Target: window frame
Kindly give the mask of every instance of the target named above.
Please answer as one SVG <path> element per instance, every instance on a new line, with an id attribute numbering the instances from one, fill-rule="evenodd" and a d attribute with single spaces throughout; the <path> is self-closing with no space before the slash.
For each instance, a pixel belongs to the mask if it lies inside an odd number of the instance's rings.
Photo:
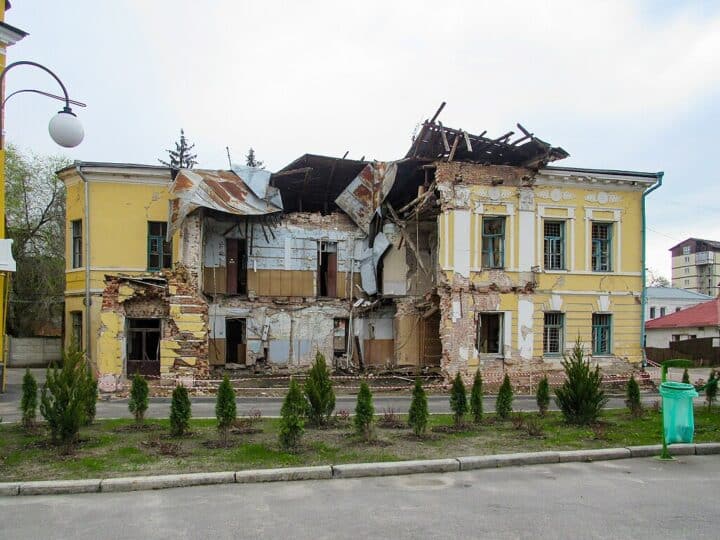
<path id="1" fill-rule="evenodd" d="M 504 356 L 504 343 L 505 321 L 505 312 L 494 311 L 496 312 L 480 312 L 477 317 L 476 324 L 476 336 L 475 347 L 479 354 L 483 356 L 496 356 L 494 357 Z M 483 317 L 493 317 L 497 318 L 498 325 L 497 330 L 497 351 L 481 351 L 481 332 L 484 326 L 482 322 Z"/>
<path id="2" fill-rule="evenodd" d="M 605 221 L 593 221 L 591 224 L 591 263 L 593 272 L 613 272 L 613 258 L 612 253 L 613 249 L 614 223 Z M 607 230 L 606 238 L 596 238 L 596 227 L 601 227 Z M 603 264 L 603 258 L 607 259 Z"/>
<path id="3" fill-rule="evenodd" d="M 545 220 L 543 224 L 544 269 L 549 270 L 566 270 L 565 244 L 566 240 L 565 232 L 567 223 L 563 220 Z M 559 236 L 549 236 L 547 230 L 548 225 L 559 225 Z M 558 264 L 553 264 L 553 258 L 557 258 Z M 553 249 L 549 249 L 549 242 Z M 558 250 L 558 253 L 553 252 Z"/>
<path id="4" fill-rule="evenodd" d="M 656 316 L 656 307 L 652 306 L 649 309 L 649 317 L 650 319 L 654 319 Z"/>
<path id="5" fill-rule="evenodd" d="M 505 250 L 506 216 L 483 216 L 481 233 L 482 247 L 481 252 L 483 269 L 501 269 L 505 268 Z M 500 233 L 486 233 L 486 224 L 489 225 L 494 222 L 500 224 Z M 493 245 L 496 240 L 498 245 Z"/>
<path id="6" fill-rule="evenodd" d="M 543 356 L 561 356 L 563 353 L 565 315 L 563 312 L 555 311 L 544 312 L 543 337 Z M 557 351 L 550 350 L 550 340 L 553 339 L 557 341 Z M 557 317 L 558 322 L 548 323 L 548 317 Z M 551 330 L 557 330 L 557 335 L 553 338 L 548 335 Z"/>
<path id="7" fill-rule="evenodd" d="M 172 240 L 168 241 L 165 240 L 167 231 L 167 222 L 155 221 L 148 221 L 147 234 L 147 271 L 159 271 L 172 268 L 172 250 L 173 252 Z M 152 229 L 160 225 L 160 234 L 157 234 L 157 230 Z M 157 264 L 153 265 L 153 257 L 157 257 Z M 158 250 L 158 246 L 162 246 L 162 251 Z"/>
<path id="8" fill-rule="evenodd" d="M 71 221 L 71 252 L 72 268 L 79 268 L 83 266 L 82 245 L 83 244 L 82 237 L 82 219 L 81 219 Z"/>
<path id="9" fill-rule="evenodd" d="M 607 356 L 612 354 L 612 314 L 606 313 L 592 313 L 592 354 L 596 356 Z"/>

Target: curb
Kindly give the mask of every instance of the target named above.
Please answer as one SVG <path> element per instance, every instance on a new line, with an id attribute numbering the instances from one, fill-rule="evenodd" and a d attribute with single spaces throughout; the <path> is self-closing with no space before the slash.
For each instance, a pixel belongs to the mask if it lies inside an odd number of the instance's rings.
<path id="1" fill-rule="evenodd" d="M 662 449 L 662 445 L 647 445 L 616 448 L 563 451 L 550 451 L 461 457 L 457 458 L 316 466 L 201 473 L 97 479 L 19 482 L 0 483 L 0 496 L 45 495 L 122 492 L 208 485 L 308 480 L 323 480 L 433 473 L 441 473 L 529 465 L 580 462 L 587 462 L 658 456 Z M 681 444 L 670 445 L 671 453 L 676 456 L 720 454 L 720 442 L 715 443 Z"/>

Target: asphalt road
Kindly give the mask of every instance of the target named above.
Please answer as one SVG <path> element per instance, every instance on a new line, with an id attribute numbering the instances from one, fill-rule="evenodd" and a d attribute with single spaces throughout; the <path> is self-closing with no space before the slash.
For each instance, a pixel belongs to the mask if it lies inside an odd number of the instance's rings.
<path id="1" fill-rule="evenodd" d="M 260 484 L 236 484 L 125 493 L 0 498 L 0 538 L 32 538 L 116 539 L 127 538 L 219 539 L 242 538 L 343 539 L 378 538 L 409 539 L 506 538 L 628 538 L 641 539 L 718 538 L 720 485 L 717 480 L 720 456 L 688 456 L 669 463 L 650 458 L 592 463 L 574 463 L 450 473 L 376 478 Z"/>
<path id="2" fill-rule="evenodd" d="M 5 393 L 0 395 L 0 416 L 3 422 L 16 422 L 20 420 L 20 413 L 19 409 L 21 376 L 19 370 L 13 370 Z M 246 414 L 253 409 L 261 410 L 263 416 L 279 416 L 283 398 L 267 397 L 238 397 L 238 415 Z M 408 411 L 411 399 L 409 395 L 392 395 L 374 394 L 375 411 L 379 414 L 391 408 L 397 413 L 404 413 Z M 99 401 L 97 405 L 97 418 L 133 418 L 127 406 L 127 399 L 114 399 L 109 401 Z M 192 415 L 196 418 L 205 418 L 214 417 L 215 397 L 193 397 L 192 402 Z M 152 398 L 146 417 L 151 418 L 165 418 L 169 416 L 170 398 Z M 431 413 L 451 413 L 448 396 L 428 396 L 429 409 Z M 534 396 L 516 396 L 513 405 L 515 411 L 532 411 L 537 410 Z M 356 395 L 345 395 L 336 397 L 336 411 L 343 409 L 353 413 L 356 403 Z M 611 397 L 607 406 L 611 408 L 621 408 L 625 406 L 623 397 Z M 484 400 L 484 411 L 494 411 L 495 403 L 495 396 L 487 396 Z M 644 394 L 643 399 L 647 404 L 659 399 L 658 394 Z M 42 374 L 38 373 L 39 382 L 43 380 Z M 554 409 L 553 403 L 550 409 Z"/>

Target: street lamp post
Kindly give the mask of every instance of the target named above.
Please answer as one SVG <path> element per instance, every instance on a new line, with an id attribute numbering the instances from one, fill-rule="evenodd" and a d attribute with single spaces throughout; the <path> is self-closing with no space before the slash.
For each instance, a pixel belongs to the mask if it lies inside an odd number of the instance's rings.
<path id="1" fill-rule="evenodd" d="M 4 80 L 8 71 L 19 66 L 28 66 L 38 68 L 50 74 L 57 82 L 62 89 L 63 97 L 38 90 L 30 89 L 20 90 L 12 93 L 0 102 L 0 276 L 0 391 L 4 391 L 5 386 L 7 359 L 5 334 L 8 308 L 10 275 L 15 271 L 15 263 L 13 259 L 11 250 L 12 240 L 5 239 L 4 223 L 5 217 L 4 192 L 5 188 L 4 149 L 4 106 L 8 99 L 14 95 L 24 92 L 31 92 L 65 102 L 63 108 L 49 122 L 48 130 L 51 137 L 58 145 L 67 148 L 73 148 L 80 144 L 84 137 L 84 130 L 80 122 L 70 106 L 71 103 L 78 106 L 85 107 L 83 103 L 70 100 L 66 87 L 54 72 L 41 64 L 30 61 L 20 61 L 9 64 L 0 74 L 0 93 L 4 92 Z"/>

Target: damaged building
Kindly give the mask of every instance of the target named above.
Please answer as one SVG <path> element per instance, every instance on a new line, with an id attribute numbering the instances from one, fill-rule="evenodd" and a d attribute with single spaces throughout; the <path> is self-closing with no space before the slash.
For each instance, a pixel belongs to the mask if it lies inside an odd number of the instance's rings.
<path id="1" fill-rule="evenodd" d="M 471 373 L 477 368 L 516 371 L 557 369 L 563 354 L 578 338 L 596 362 L 621 371 L 641 360 L 643 236 L 644 193 L 657 183 L 661 173 L 569 168 L 548 165 L 569 155 L 522 128 L 495 138 L 442 126 L 436 115 L 422 125 L 405 156 L 394 161 L 380 162 L 305 154 L 275 173 L 241 166 L 226 170 L 178 170 L 142 165 L 79 162 L 59 172 L 67 187 L 67 237 L 66 342 L 85 348 L 107 387 L 137 371 L 152 377 L 205 378 L 215 369 L 303 370 L 310 365 L 319 350 L 339 371 L 406 369 L 410 372 Z"/>

